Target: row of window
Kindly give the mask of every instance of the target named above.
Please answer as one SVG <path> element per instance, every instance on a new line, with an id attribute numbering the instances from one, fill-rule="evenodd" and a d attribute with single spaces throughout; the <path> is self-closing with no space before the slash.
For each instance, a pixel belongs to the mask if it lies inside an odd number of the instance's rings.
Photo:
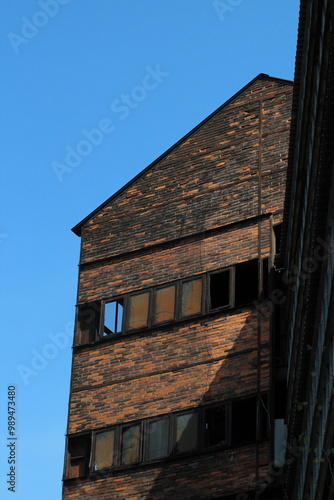
<path id="1" fill-rule="evenodd" d="M 199 408 L 133 423 L 121 425 L 68 438 L 68 478 L 74 478 L 86 476 L 89 472 L 163 460 L 169 457 L 193 453 L 228 446 L 237 446 L 267 437 L 267 396 L 263 394 L 259 400 L 254 396 L 247 398 Z"/>
<path id="2" fill-rule="evenodd" d="M 221 309 L 242 305 L 263 298 L 267 291 L 268 273 L 268 259 L 262 259 L 262 273 L 260 273 L 258 258 L 242 263 L 210 273 L 133 293 L 110 300 L 92 302 L 78 306 L 76 329 L 76 344 L 82 344 L 93 342 L 102 337 L 162 324 Z M 261 285 L 259 278 L 260 274 L 262 276 Z"/>

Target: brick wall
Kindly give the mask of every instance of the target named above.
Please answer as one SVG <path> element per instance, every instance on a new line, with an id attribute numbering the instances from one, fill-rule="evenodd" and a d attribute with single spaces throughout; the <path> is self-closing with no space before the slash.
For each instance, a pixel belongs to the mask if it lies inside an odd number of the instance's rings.
<path id="1" fill-rule="evenodd" d="M 79 275 L 78 303 L 106 299 L 233 265 L 256 258 L 272 257 L 272 225 L 282 220 L 292 84 L 262 76 L 212 116 L 116 196 L 112 198 L 82 226 L 82 248 Z M 233 399 L 270 390 L 270 309 L 265 313 L 254 304 L 186 319 L 74 348 L 68 432 L 73 434 Z M 155 499 L 212 498 L 253 488 L 270 460 L 268 441 L 254 444 L 160 462 L 107 472 L 103 478 L 97 476 L 64 481 L 64 499 Z"/>

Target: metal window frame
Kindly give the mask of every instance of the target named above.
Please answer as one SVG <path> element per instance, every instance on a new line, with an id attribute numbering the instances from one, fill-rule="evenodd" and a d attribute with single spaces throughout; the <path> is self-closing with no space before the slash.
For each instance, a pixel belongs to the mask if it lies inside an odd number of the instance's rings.
<path id="1" fill-rule="evenodd" d="M 110 299 L 102 300 L 101 303 L 100 325 L 99 332 L 99 337 L 102 338 L 111 337 L 120 334 L 124 333 L 126 304 L 126 296 L 117 296 Z M 123 309 L 122 320 L 121 331 L 110 332 L 110 334 L 104 334 L 105 330 L 105 317 L 106 305 L 114 302 L 122 304 Z M 117 328 L 117 311 L 118 307 L 116 306 L 115 325 Z"/>

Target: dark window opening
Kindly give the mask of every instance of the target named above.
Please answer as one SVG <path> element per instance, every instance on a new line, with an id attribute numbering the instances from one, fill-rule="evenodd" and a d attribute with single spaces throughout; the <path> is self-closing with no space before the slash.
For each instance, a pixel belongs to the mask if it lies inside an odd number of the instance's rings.
<path id="1" fill-rule="evenodd" d="M 277 224 L 273 226 L 273 227 L 275 239 L 275 245 L 274 252 L 275 254 L 279 254 L 281 251 L 281 242 L 282 228 L 282 224 Z"/>
<path id="2" fill-rule="evenodd" d="M 149 302 L 150 294 L 148 291 L 143 293 L 134 295 L 129 297 L 129 320 L 128 327 L 131 329 L 139 328 L 147 326 L 148 322 Z"/>
<path id="3" fill-rule="evenodd" d="M 244 400 L 234 401 L 232 403 L 231 428 L 231 442 L 232 446 L 241 444 L 256 440 L 257 405 L 256 398 L 249 398 Z"/>
<path id="4" fill-rule="evenodd" d="M 123 316 L 123 300 L 117 300 L 111 302 L 105 303 L 104 314 L 104 324 L 103 335 L 110 335 L 110 334 L 122 332 Z"/>
<path id="5" fill-rule="evenodd" d="M 216 407 L 212 408 L 205 409 L 204 416 L 204 436 L 205 446 L 208 447 L 222 445 L 226 443 L 226 405 L 221 405 Z"/>
<path id="6" fill-rule="evenodd" d="M 185 453 L 189 452 L 194 451 L 198 448 L 198 415 L 196 411 L 191 413 L 184 414 L 176 416 L 176 445 L 175 449 L 176 453 Z"/>
<path id="7" fill-rule="evenodd" d="M 226 270 L 221 272 L 215 273 L 209 276 L 210 284 L 210 308 L 214 309 L 219 307 L 228 306 L 230 305 L 230 271 Z"/>
<path id="8" fill-rule="evenodd" d="M 167 456 L 169 452 L 169 418 L 157 420 L 149 423 L 148 433 L 149 437 L 148 448 L 148 460 L 152 460 L 162 458 Z"/>
<path id="9" fill-rule="evenodd" d="M 235 265 L 235 304 L 236 306 L 248 303 L 254 301 L 258 299 L 258 261 L 259 260 L 256 259 Z"/>
<path id="10" fill-rule="evenodd" d="M 268 297 L 269 291 L 269 259 L 267 258 L 263 258 L 262 261 L 263 277 L 262 275 L 263 281 L 263 285 L 262 298 L 264 299 Z"/>
<path id="11" fill-rule="evenodd" d="M 99 301 L 95 301 L 83 305 L 79 305 L 77 311 L 76 335 L 75 344 L 83 344 L 93 342 L 98 338 L 99 327 L 100 321 L 101 303 Z"/>
<path id="12" fill-rule="evenodd" d="M 115 429 L 95 434 L 95 458 L 94 469 L 97 470 L 112 467 L 114 464 L 114 458 L 115 436 Z"/>
<path id="13" fill-rule="evenodd" d="M 91 441 L 91 434 L 86 434 L 84 435 L 72 437 L 68 439 L 68 453 L 69 457 L 68 472 L 68 478 L 77 478 L 86 476 L 88 472 L 89 466 L 90 451 Z"/>
<path id="14" fill-rule="evenodd" d="M 196 279 L 182 283 L 182 316 L 188 316 L 200 313 L 202 309 L 202 279 Z"/>

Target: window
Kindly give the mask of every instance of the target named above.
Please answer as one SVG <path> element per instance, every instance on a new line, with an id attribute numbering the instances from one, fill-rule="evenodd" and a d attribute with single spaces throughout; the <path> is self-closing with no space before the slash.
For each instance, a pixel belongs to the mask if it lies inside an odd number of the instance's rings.
<path id="1" fill-rule="evenodd" d="M 240 446 L 266 438 L 268 434 L 268 420 L 267 395 L 262 393 L 259 397 L 255 396 L 204 406 L 189 410 L 161 416 L 123 425 L 114 426 L 108 429 L 98 430 L 92 433 L 93 445 L 91 464 L 91 471 L 128 467 L 142 463 L 147 463 L 172 457 L 176 457 L 223 447 Z M 68 437 L 68 461 L 67 478 L 83 477 L 89 473 L 91 432 L 77 436 Z"/>
<path id="2" fill-rule="evenodd" d="M 78 436 L 73 436 L 68 438 L 68 455 L 69 459 L 68 466 L 68 478 L 77 478 L 86 476 L 88 472 L 90 451 L 91 435 L 89 434 L 86 434 Z"/>
<path id="3" fill-rule="evenodd" d="M 220 405 L 212 408 L 205 409 L 204 415 L 205 421 L 205 446 L 208 447 L 222 445 L 226 444 L 226 405 Z"/>
<path id="4" fill-rule="evenodd" d="M 176 453 L 185 453 L 196 450 L 198 447 L 198 412 L 189 413 L 176 416 Z"/>
<path id="5" fill-rule="evenodd" d="M 100 318 L 101 304 L 99 301 L 95 301 L 77 307 L 77 316 L 75 338 L 75 344 L 83 344 L 87 343 L 94 342 L 98 337 Z"/>
<path id="6" fill-rule="evenodd" d="M 169 418 L 164 418 L 158 420 L 152 421 L 148 423 L 148 454 L 147 456 L 148 460 L 153 460 L 165 457 L 169 454 Z"/>
<path id="7" fill-rule="evenodd" d="M 253 260 L 238 264 L 235 267 L 235 304 L 236 306 L 252 302 L 258 299 L 258 259 Z"/>
<path id="8" fill-rule="evenodd" d="M 149 292 L 133 295 L 129 297 L 129 313 L 128 311 L 129 316 L 128 325 L 129 329 L 141 328 L 148 325 L 149 300 L 150 295 Z"/>
<path id="9" fill-rule="evenodd" d="M 107 337 L 143 328 L 148 328 L 165 323 L 189 318 L 193 316 L 251 303 L 257 300 L 262 300 L 268 296 L 269 261 L 264 257 L 259 268 L 259 260 L 255 259 L 238 264 L 234 266 L 198 276 L 198 277 L 158 286 L 144 291 L 129 294 L 109 300 L 92 302 L 78 306 L 76 329 L 76 345 L 94 342 L 100 338 Z M 102 321 L 99 316 L 103 316 Z"/>
<path id="10" fill-rule="evenodd" d="M 137 425 L 127 426 L 122 428 L 121 439 L 121 465 L 126 465 L 133 464 L 139 462 L 140 458 L 140 445 L 141 431 L 140 424 L 135 424 Z"/>
<path id="11" fill-rule="evenodd" d="M 210 309 L 214 309 L 231 305 L 231 270 L 230 269 L 217 272 L 209 275 L 209 289 L 210 297 L 209 295 L 210 305 Z"/>
<path id="12" fill-rule="evenodd" d="M 115 436 L 115 429 L 107 431 L 98 433 L 95 434 L 95 463 L 94 467 L 96 470 L 101 469 L 112 467 L 114 464 L 114 458 Z"/>
<path id="13" fill-rule="evenodd" d="M 170 320 L 173 320 L 175 316 L 175 305 L 176 285 L 166 287 L 157 289 L 156 293 L 156 297 L 154 322 L 159 323 Z"/>
<path id="14" fill-rule="evenodd" d="M 118 333 L 122 331 L 123 311 L 123 300 L 116 300 L 114 301 L 105 303 L 104 312 L 104 324 L 103 335 L 109 335 L 114 333 Z"/>
<path id="15" fill-rule="evenodd" d="M 274 248 L 274 252 L 275 254 L 279 254 L 281 251 L 281 241 L 282 229 L 282 225 L 281 223 L 273 226 L 274 236 L 274 244 L 275 242 Z"/>
<path id="16" fill-rule="evenodd" d="M 194 279 L 196 280 L 187 281 L 182 283 L 182 315 L 183 317 L 192 315 L 200 313 L 202 309 L 201 302 L 202 304 L 202 279 Z"/>

